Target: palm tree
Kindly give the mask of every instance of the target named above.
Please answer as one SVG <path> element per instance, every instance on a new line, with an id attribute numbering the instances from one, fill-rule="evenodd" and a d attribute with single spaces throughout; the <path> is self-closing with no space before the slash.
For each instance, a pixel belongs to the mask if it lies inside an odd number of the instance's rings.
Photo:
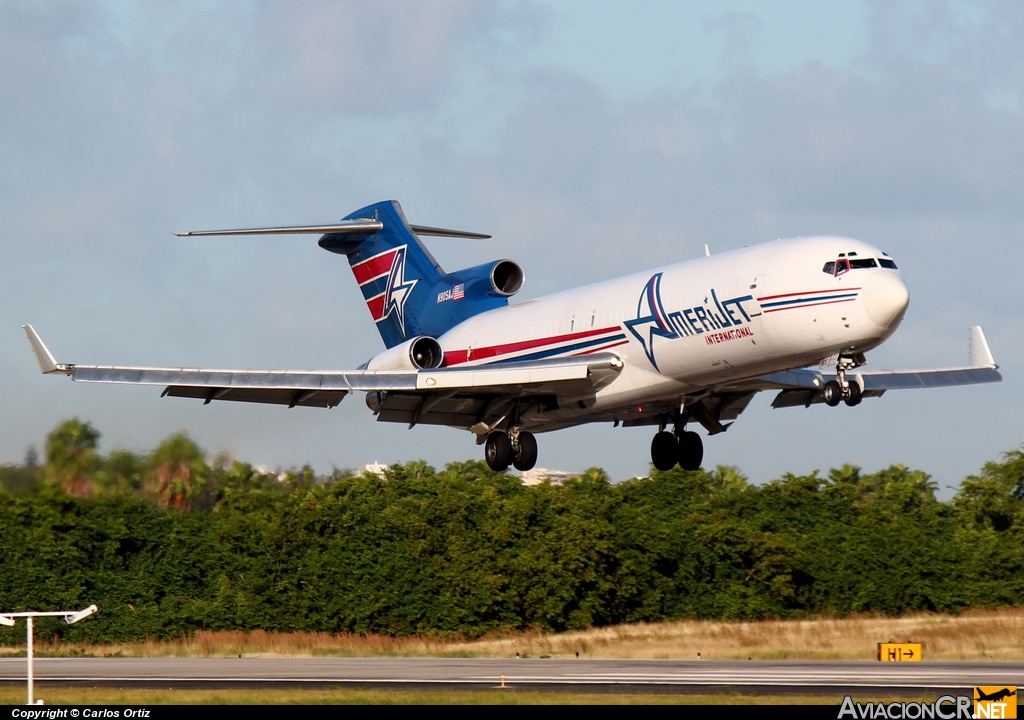
<path id="1" fill-rule="evenodd" d="M 205 454 L 185 433 L 178 433 L 164 440 L 150 458 L 146 481 L 149 487 L 156 495 L 158 503 L 161 507 L 171 507 L 181 510 L 188 509 L 197 495 L 201 492 L 209 475 L 209 469 L 205 461 Z"/>
<path id="2" fill-rule="evenodd" d="M 46 464 L 44 468 L 44 480 L 46 484 L 59 487 L 66 493 L 79 497 L 88 497 L 92 492 L 92 484 L 101 459 L 96 451 L 100 433 L 88 423 L 83 423 L 76 417 L 63 422 L 46 437 Z"/>

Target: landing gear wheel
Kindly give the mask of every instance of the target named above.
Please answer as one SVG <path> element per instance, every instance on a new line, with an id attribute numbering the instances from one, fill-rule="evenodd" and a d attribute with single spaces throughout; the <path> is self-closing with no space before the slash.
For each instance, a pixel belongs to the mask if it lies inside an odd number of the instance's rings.
<path id="1" fill-rule="evenodd" d="M 843 394 L 842 387 L 838 381 L 833 380 L 826 383 L 823 389 L 823 397 L 826 404 L 831 407 L 837 407 L 843 398 Z"/>
<path id="2" fill-rule="evenodd" d="M 485 445 L 485 459 L 488 466 L 492 471 L 502 472 L 506 470 L 512 462 L 513 454 L 511 442 L 507 434 L 500 432 L 493 432 L 488 435 Z"/>
<path id="3" fill-rule="evenodd" d="M 538 452 L 538 445 L 535 437 L 531 432 L 520 431 L 518 435 L 518 443 L 512 454 L 512 464 L 518 470 L 523 471 L 527 471 L 533 468 L 536 464 Z"/>
<path id="4" fill-rule="evenodd" d="M 858 405 L 862 399 L 862 391 L 860 386 L 857 382 L 851 381 L 848 384 L 849 390 L 848 395 L 845 399 L 846 405 L 852 407 Z"/>
<path id="5" fill-rule="evenodd" d="M 681 434 L 678 443 L 678 454 L 680 467 L 684 470 L 693 471 L 699 469 L 703 458 L 703 444 L 699 435 L 696 432 L 688 431 Z"/>
<path id="6" fill-rule="evenodd" d="M 674 435 L 669 432 L 663 431 L 656 434 L 653 439 L 651 447 L 651 453 L 652 463 L 657 470 L 664 472 L 672 469 L 677 463 L 679 452 L 679 448 Z"/>

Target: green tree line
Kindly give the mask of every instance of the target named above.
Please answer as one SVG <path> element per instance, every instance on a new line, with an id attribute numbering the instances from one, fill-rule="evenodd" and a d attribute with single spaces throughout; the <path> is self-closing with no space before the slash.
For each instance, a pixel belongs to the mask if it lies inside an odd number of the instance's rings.
<path id="1" fill-rule="evenodd" d="M 148 455 L 97 452 L 99 433 L 87 423 L 69 419 L 49 434 L 42 463 L 30 452 L 23 464 L 0 467 L 0 610 L 69 609 L 97 603 L 102 611 L 87 622 L 57 628 L 64 638 L 98 641 L 177 636 L 201 629 L 255 629 L 398 634 L 427 633 L 475 636 L 494 630 L 536 628 L 553 631 L 628 622 L 698 618 L 748 619 L 920 611 L 1018 605 L 1024 595 L 1024 453 L 1016 449 L 965 480 L 951 502 L 938 501 L 928 475 L 898 465 L 869 475 L 848 464 L 825 475 L 785 476 L 761 486 L 753 486 L 733 467 L 687 472 L 677 469 L 614 484 L 596 467 L 561 485 L 524 486 L 515 476 L 492 472 L 481 462 L 452 463 L 440 471 L 419 462 L 389 468 L 384 476 L 338 472 L 319 479 L 307 468 L 278 477 L 221 457 L 209 460 L 190 438 L 175 434 Z M 23 643 L 22 628 L 0 628 L 0 643 Z"/>

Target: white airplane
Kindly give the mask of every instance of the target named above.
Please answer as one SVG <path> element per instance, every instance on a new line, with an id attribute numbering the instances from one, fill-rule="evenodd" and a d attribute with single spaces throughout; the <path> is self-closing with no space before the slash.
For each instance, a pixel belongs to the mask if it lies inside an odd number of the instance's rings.
<path id="1" fill-rule="evenodd" d="M 524 286 L 524 269 L 507 259 L 451 273 L 444 273 L 417 236 L 488 237 L 480 234 L 409 225 L 397 201 L 373 204 L 334 224 L 182 233 L 178 235 L 321 233 L 320 247 L 346 257 L 387 348 L 356 371 L 223 370 L 59 364 L 31 325 L 24 326 L 42 373 L 68 375 L 73 381 L 162 385 L 166 396 L 331 408 L 353 391 L 365 391 L 367 404 L 380 421 L 451 426 L 472 431 L 492 470 L 531 469 L 538 459 L 535 434 L 589 422 L 657 426 L 650 453 L 657 469 L 697 469 L 703 460 L 703 441 L 688 425 L 701 425 L 710 436 L 725 431 L 760 390 L 778 391 L 772 407 L 854 404 L 892 389 L 962 385 L 1002 380 L 980 327 L 971 327 L 968 367 L 906 371 L 864 371 L 865 355 L 895 332 L 908 306 L 909 293 L 893 258 L 860 240 L 828 236 L 781 240 L 650 270 L 510 306 L 507 300 Z"/>

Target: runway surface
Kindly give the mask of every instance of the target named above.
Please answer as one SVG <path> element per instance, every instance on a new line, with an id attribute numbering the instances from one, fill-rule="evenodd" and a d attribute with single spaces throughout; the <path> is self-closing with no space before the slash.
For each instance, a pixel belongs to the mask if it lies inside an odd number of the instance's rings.
<path id="1" fill-rule="evenodd" d="M 506 687 L 535 690 L 706 693 L 731 692 L 769 694 L 967 694 L 974 685 L 1024 685 L 1024 663 L 890 663 L 868 662 L 527 659 L 403 658 L 231 658 L 227 659 L 135 658 L 36 658 L 35 678 L 42 685 L 88 685 L 175 688 L 227 687 L 360 687 L 436 689 L 480 689 L 500 687 L 503 675 Z M 0 682 L 7 684 L 26 682 L 25 658 L 0 659 Z"/>

